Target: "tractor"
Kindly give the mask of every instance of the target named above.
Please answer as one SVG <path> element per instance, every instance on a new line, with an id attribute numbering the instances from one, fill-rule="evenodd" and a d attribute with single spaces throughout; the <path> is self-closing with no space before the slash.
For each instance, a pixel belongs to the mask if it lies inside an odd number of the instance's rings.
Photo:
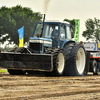
<path id="1" fill-rule="evenodd" d="M 6 53 L 0 53 L 0 62 L 1 66 L 8 69 L 9 74 L 13 75 L 15 74 L 19 75 L 20 74 L 22 75 L 27 73 L 44 72 L 45 75 L 49 75 L 60 76 L 64 75 L 75 76 L 84 76 L 86 73 L 86 52 L 83 44 L 81 43 L 76 43 L 76 42 L 72 40 L 71 33 L 71 26 L 68 22 L 52 21 L 45 21 L 45 15 L 43 21 L 44 22 L 38 22 L 35 27 L 32 35 L 29 40 L 29 44 L 27 48 L 24 47 L 18 48 L 13 49 Z"/>

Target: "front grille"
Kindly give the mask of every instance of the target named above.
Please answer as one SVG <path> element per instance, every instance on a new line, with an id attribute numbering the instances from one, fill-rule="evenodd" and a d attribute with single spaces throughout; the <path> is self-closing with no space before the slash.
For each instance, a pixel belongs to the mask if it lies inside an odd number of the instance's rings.
<path id="1" fill-rule="evenodd" d="M 37 51 L 42 51 L 42 43 L 31 43 L 29 44 L 31 49 Z"/>

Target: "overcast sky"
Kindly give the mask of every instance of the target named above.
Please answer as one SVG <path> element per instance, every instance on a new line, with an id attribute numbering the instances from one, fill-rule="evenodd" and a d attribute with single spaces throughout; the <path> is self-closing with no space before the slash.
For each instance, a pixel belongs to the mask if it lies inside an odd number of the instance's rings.
<path id="1" fill-rule="evenodd" d="M 82 39 L 82 34 L 81 36 L 82 33 L 85 29 L 85 21 L 89 18 L 95 19 L 93 18 L 96 17 L 98 19 L 100 19 L 100 0 L 48 0 L 50 1 L 48 7 L 48 9 L 46 13 L 46 19 L 49 20 L 59 20 L 63 21 L 65 18 L 70 19 L 80 19 L 80 39 L 78 40 L 82 40 L 85 41 L 83 37 Z M 9 7 L 16 6 L 18 4 L 22 5 L 23 7 L 27 7 L 31 8 L 34 12 L 41 12 L 43 15 L 44 11 L 44 1 L 46 0 L 0 0 L 0 7 L 5 6 Z"/>

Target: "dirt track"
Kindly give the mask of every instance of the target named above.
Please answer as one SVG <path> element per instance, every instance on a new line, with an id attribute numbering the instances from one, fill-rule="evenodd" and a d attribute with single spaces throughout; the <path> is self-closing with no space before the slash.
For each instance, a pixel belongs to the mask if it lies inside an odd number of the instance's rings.
<path id="1" fill-rule="evenodd" d="M 7 73 L 0 73 L 0 100 L 35 100 L 33 99 L 42 100 L 92 100 L 90 99 L 95 100 L 97 99 L 100 100 L 100 75 L 94 76 L 91 75 L 82 77 L 70 77 L 66 76 L 60 77 L 46 77 L 43 75 L 36 75 L 32 76 L 28 75 L 22 76 L 14 75 L 10 75 Z"/>

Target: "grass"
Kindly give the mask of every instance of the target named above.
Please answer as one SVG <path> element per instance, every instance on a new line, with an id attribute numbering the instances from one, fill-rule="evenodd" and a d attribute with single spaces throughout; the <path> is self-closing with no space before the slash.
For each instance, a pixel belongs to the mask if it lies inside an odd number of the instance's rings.
<path id="1" fill-rule="evenodd" d="M 0 72 L 9 72 L 6 70 L 0 70 Z"/>

